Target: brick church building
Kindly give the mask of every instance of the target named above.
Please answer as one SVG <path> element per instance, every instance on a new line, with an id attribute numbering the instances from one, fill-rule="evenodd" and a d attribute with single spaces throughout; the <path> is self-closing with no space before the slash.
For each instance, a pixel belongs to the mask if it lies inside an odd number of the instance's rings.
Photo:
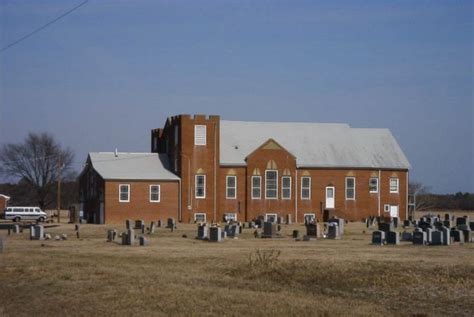
<path id="1" fill-rule="evenodd" d="M 151 130 L 151 153 L 137 153 L 109 152 L 89 153 L 85 167 L 79 177 L 81 209 L 89 222 L 98 223 L 120 223 L 126 219 L 165 220 L 172 217 L 181 222 L 234 220 L 247 221 L 261 217 L 272 221 L 281 216 L 285 221 L 303 222 L 306 217 L 324 220 L 334 215 L 349 220 L 358 220 L 370 216 L 389 215 L 406 219 L 407 215 L 408 175 L 409 163 L 389 129 L 367 129 L 353 128 L 344 124 L 233 121 L 221 120 L 219 116 L 191 115 L 177 115 L 166 120 L 164 127 Z"/>

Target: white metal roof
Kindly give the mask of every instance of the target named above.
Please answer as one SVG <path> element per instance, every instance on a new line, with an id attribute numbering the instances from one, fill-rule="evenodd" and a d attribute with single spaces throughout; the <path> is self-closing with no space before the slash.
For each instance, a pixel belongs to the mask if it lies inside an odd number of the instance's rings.
<path id="1" fill-rule="evenodd" d="M 225 165 L 246 165 L 245 158 L 267 140 L 272 138 L 296 157 L 298 167 L 380 168 L 395 169 L 410 169 L 410 164 L 394 137 L 388 129 L 368 129 L 352 128 L 346 124 L 306 123 L 271 122 L 232 121 L 220 120 L 220 164 Z"/>
<path id="2" fill-rule="evenodd" d="M 112 180 L 116 179 L 129 180 L 179 180 L 179 177 L 169 171 L 169 164 L 167 156 L 163 154 L 149 153 L 130 153 L 118 152 L 116 157 L 115 152 L 91 152 L 89 155 L 93 168 L 100 174 L 103 179 Z"/>

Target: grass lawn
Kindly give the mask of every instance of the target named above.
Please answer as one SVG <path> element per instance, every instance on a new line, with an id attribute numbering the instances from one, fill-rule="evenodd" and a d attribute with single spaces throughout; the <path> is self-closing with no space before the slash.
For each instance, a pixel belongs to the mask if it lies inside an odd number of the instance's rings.
<path id="1" fill-rule="evenodd" d="M 0 316 L 33 316 L 164 315 L 190 316 L 195 315 L 265 316 L 374 315 L 474 315 L 474 244 L 432 247 L 417 246 L 404 242 L 399 246 L 371 246 L 370 242 L 372 229 L 366 229 L 362 223 L 349 223 L 345 228 L 346 232 L 342 240 L 294 241 L 291 237 L 292 230 L 306 231 L 303 225 L 282 226 L 283 239 L 255 239 L 251 229 L 246 229 L 238 239 L 228 239 L 222 243 L 212 243 L 195 240 L 197 230 L 195 225 L 178 224 L 178 229 L 171 233 L 168 229 L 158 228 L 156 233 L 148 236 L 151 245 L 144 247 L 129 247 L 106 241 L 106 232 L 110 227 L 123 231 L 125 226 L 81 225 L 81 239 L 76 239 L 73 224 L 64 224 L 44 230 L 52 235 L 66 233 L 70 238 L 66 241 L 30 241 L 27 230 L 20 234 L 7 236 L 5 231 L 0 231 L 0 237 L 6 240 L 5 250 L 0 256 Z"/>

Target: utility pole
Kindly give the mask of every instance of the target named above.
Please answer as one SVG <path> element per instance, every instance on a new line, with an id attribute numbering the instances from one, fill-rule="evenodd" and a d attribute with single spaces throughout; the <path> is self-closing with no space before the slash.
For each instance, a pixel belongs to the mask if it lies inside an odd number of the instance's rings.
<path id="1" fill-rule="evenodd" d="M 61 158 L 59 158 L 57 168 L 57 205 L 58 219 L 58 223 L 60 223 L 60 212 L 61 194 Z"/>

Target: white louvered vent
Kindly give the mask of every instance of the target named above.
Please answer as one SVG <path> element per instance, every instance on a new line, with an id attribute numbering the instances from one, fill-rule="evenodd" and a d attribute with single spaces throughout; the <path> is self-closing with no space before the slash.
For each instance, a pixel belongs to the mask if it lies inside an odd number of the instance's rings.
<path id="1" fill-rule="evenodd" d="M 206 126 L 204 125 L 195 125 L 194 137 L 195 141 L 194 140 L 195 145 L 206 145 Z"/>

